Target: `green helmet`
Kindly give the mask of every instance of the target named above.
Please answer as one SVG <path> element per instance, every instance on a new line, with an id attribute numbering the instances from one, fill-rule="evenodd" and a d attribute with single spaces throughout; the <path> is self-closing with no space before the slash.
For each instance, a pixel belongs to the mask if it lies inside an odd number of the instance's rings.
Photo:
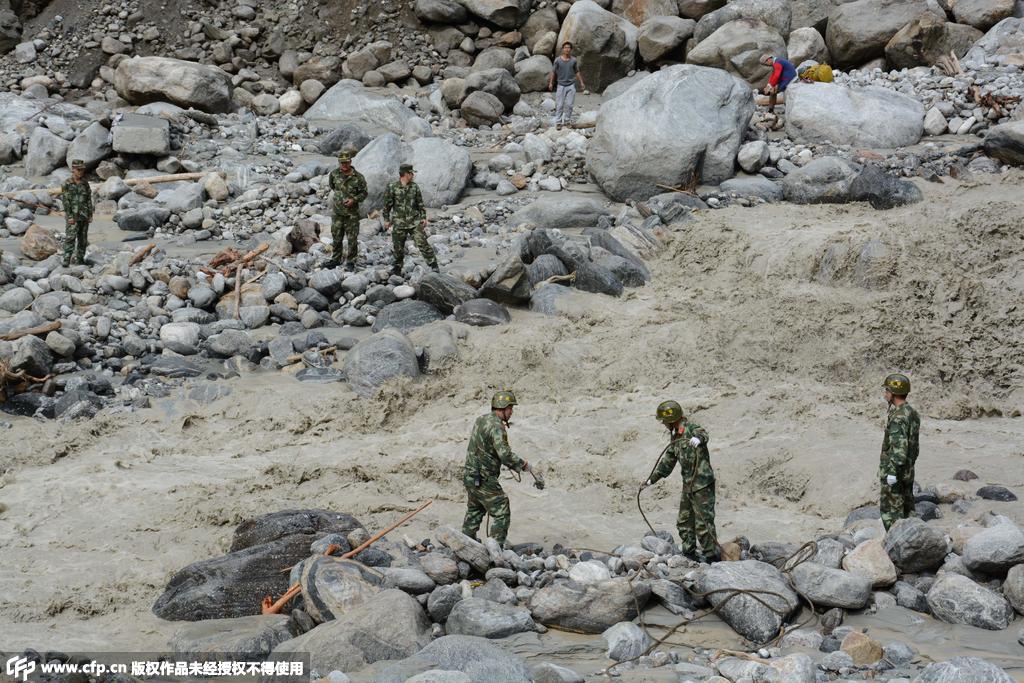
<path id="1" fill-rule="evenodd" d="M 516 397 L 512 391 L 508 390 L 503 390 L 494 394 L 491 401 L 491 408 L 495 410 L 517 405 Z"/>
<path id="2" fill-rule="evenodd" d="M 674 424 L 683 418 L 683 411 L 681 406 L 677 401 L 665 401 L 659 404 L 656 411 L 656 418 L 668 426 Z"/>
<path id="3" fill-rule="evenodd" d="M 886 377 L 883 384 L 884 388 L 894 395 L 901 396 L 909 395 L 911 386 L 910 380 L 906 375 L 895 373 Z"/>
<path id="4" fill-rule="evenodd" d="M 338 161 L 342 163 L 351 162 L 353 156 L 350 150 L 344 150 L 338 153 Z"/>

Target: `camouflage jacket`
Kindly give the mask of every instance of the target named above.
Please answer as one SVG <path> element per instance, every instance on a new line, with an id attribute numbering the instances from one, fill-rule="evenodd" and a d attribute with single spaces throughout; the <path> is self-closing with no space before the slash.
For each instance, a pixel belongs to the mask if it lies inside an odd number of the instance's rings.
<path id="1" fill-rule="evenodd" d="M 514 471 L 522 471 L 525 462 L 512 452 L 508 443 L 506 429 L 500 418 L 492 412 L 480 417 L 476 420 L 470 437 L 464 469 L 464 480 L 468 485 L 479 474 L 481 483 L 488 481 L 497 481 L 502 464 Z"/>
<path id="2" fill-rule="evenodd" d="M 334 169 L 329 176 L 329 185 L 334 194 L 334 213 L 358 213 L 359 206 L 368 196 L 367 184 L 363 175 L 357 171 L 353 169 L 351 174 L 346 175 L 339 169 Z M 356 204 L 351 207 L 345 207 L 344 202 L 349 199 L 353 199 Z"/>
<path id="3" fill-rule="evenodd" d="M 919 439 L 920 419 L 918 413 L 907 403 L 889 409 L 882 447 L 879 474 L 880 478 L 892 475 L 899 478 L 915 465 L 919 450 Z"/>
<path id="4" fill-rule="evenodd" d="M 671 443 L 659 461 L 651 478 L 652 484 L 667 477 L 673 470 L 678 461 L 683 484 L 683 491 L 690 492 L 701 490 L 716 483 L 707 445 L 709 440 L 707 432 L 699 425 L 689 422 L 682 422 L 681 430 L 673 433 Z M 695 435 L 702 442 L 696 447 L 691 446 L 690 441 Z"/>
<path id="5" fill-rule="evenodd" d="M 63 210 L 67 217 L 85 221 L 91 220 L 93 213 L 93 205 L 91 189 L 87 181 L 77 183 L 69 179 L 62 187 L 61 200 Z"/>
<path id="6" fill-rule="evenodd" d="M 407 185 L 402 185 L 400 181 L 395 181 L 388 186 L 384 199 L 383 214 L 385 221 L 393 221 L 398 227 L 412 227 L 426 218 L 426 212 L 423 202 L 421 191 L 415 182 L 411 182 Z"/>

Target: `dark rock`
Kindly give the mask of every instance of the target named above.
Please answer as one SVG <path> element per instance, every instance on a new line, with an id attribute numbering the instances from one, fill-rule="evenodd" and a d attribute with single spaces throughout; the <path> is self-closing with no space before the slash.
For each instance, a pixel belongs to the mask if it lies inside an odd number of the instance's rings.
<path id="1" fill-rule="evenodd" d="M 989 485 L 979 488 L 975 495 L 986 500 L 991 500 L 1003 502 L 1014 502 L 1019 499 L 1014 493 L 1007 488 L 999 485 Z"/>
<path id="2" fill-rule="evenodd" d="M 978 479 L 978 475 L 972 471 L 967 469 L 961 469 L 955 473 L 953 479 L 961 481 L 969 481 L 973 480 Z"/>
<path id="3" fill-rule="evenodd" d="M 652 593 L 646 584 L 630 582 L 622 578 L 614 578 L 609 580 L 583 586 L 571 581 L 560 581 L 540 589 L 530 599 L 529 606 L 534 619 L 541 623 L 588 633 L 600 633 L 618 622 L 631 620 L 637 617 L 637 608 L 642 609 Z"/>
<path id="4" fill-rule="evenodd" d="M 615 255 L 623 258 L 635 265 L 643 274 L 644 280 L 649 279 L 650 273 L 642 259 L 641 259 L 607 231 L 602 228 L 592 228 L 588 227 L 583 230 L 583 234 L 590 240 L 591 244 L 598 246 Z"/>
<path id="5" fill-rule="evenodd" d="M 947 572 L 939 575 L 926 596 L 933 615 L 945 622 L 955 624 L 965 624 L 989 630 L 1002 630 L 1007 628 L 1012 620 L 1014 612 L 1008 601 L 1001 595 L 977 584 L 970 579 L 961 575 Z"/>
<path id="6" fill-rule="evenodd" d="M 346 150 L 357 152 L 368 144 L 373 139 L 355 124 L 343 123 L 328 134 L 319 144 L 320 152 L 325 155 L 335 155 L 340 152 Z"/>
<path id="7" fill-rule="evenodd" d="M 427 608 L 432 619 L 436 622 L 441 623 L 445 621 L 457 603 L 462 600 L 462 593 L 461 586 L 457 585 L 447 585 L 443 586 L 439 586 L 432 591 L 428 599 Z"/>
<path id="8" fill-rule="evenodd" d="M 522 660 L 484 638 L 462 635 L 448 635 L 433 641 L 414 656 L 402 661 L 384 666 L 374 678 L 376 683 L 403 683 L 415 674 L 433 670 L 461 672 L 471 681 L 493 683 L 531 683 L 532 679 L 528 668 Z"/>
<path id="9" fill-rule="evenodd" d="M 324 311 L 328 309 L 330 302 L 326 297 L 316 290 L 310 287 L 304 287 L 293 294 L 298 304 L 305 304 L 317 311 Z"/>
<path id="10" fill-rule="evenodd" d="M 530 300 L 531 290 L 529 279 L 523 262 L 518 254 L 513 254 L 495 269 L 494 273 L 484 282 L 479 291 L 478 296 L 509 305 L 521 305 Z"/>
<path id="11" fill-rule="evenodd" d="M 458 634 L 491 638 L 504 638 L 516 633 L 532 631 L 537 629 L 528 609 L 505 605 L 474 597 L 458 602 L 451 611 L 446 623 L 446 632 L 450 635 Z"/>
<path id="12" fill-rule="evenodd" d="M 877 166 L 871 165 L 865 165 L 850 186 L 850 198 L 854 201 L 868 201 L 873 208 L 881 210 L 893 208 L 922 201 L 923 195 L 920 189 L 910 181 L 897 178 L 887 173 Z"/>
<path id="13" fill-rule="evenodd" d="M 889 529 L 884 542 L 885 548 L 893 562 L 901 571 L 913 573 L 928 571 L 932 571 L 941 566 L 947 553 L 947 543 L 943 533 L 919 519 L 912 518 L 899 520 Z"/>
<path id="14" fill-rule="evenodd" d="M 557 302 L 561 298 L 573 292 L 569 287 L 553 283 L 546 283 L 539 286 L 533 293 L 530 303 L 530 310 L 547 315 L 559 315 L 561 311 Z"/>
<path id="15" fill-rule="evenodd" d="M 853 523 L 862 520 L 880 519 L 880 511 L 878 505 L 869 505 L 854 510 L 849 513 L 844 523 L 844 528 L 849 528 Z"/>
<path id="16" fill-rule="evenodd" d="M 387 329 L 395 329 L 403 333 L 437 320 L 442 320 L 445 316 L 436 308 L 427 302 L 408 299 L 385 306 L 378 314 L 371 329 L 374 333 Z"/>
<path id="17" fill-rule="evenodd" d="M 196 363 L 192 362 L 180 357 L 170 356 L 158 356 L 148 366 L 151 373 L 174 379 L 181 378 L 193 378 L 202 375 L 204 371 L 203 367 Z"/>
<path id="18" fill-rule="evenodd" d="M 299 509 L 297 510 L 284 510 L 267 514 L 243 522 L 235 529 L 230 551 L 233 552 L 254 546 L 278 540 L 285 537 L 295 535 L 324 535 L 333 533 L 346 534 L 357 529 L 366 530 L 352 515 L 320 509 Z"/>
<path id="19" fill-rule="evenodd" d="M 305 609 L 314 620 L 321 623 L 337 619 L 347 618 L 348 612 L 371 599 L 381 591 L 382 581 L 378 573 L 367 569 L 361 562 L 330 556 L 311 557 L 303 561 L 299 577 Z"/>
<path id="20" fill-rule="evenodd" d="M 102 399 L 89 391 L 81 390 L 73 390 L 64 392 L 55 402 L 53 408 L 54 416 L 58 418 L 68 418 L 93 417 L 102 406 Z"/>
<path id="21" fill-rule="evenodd" d="M 1014 679 L 1001 668 L 982 659 L 971 657 L 955 657 L 949 661 L 929 664 L 913 682 L 918 683 L 1013 683 Z"/>
<path id="22" fill-rule="evenodd" d="M 289 628 L 290 617 L 279 614 L 271 614 L 235 618 L 206 620 L 184 624 L 175 632 L 170 641 L 170 648 L 176 655 L 187 657 L 195 661 L 219 661 L 225 654 L 237 661 L 261 661 L 279 644 L 294 637 Z"/>
<path id="23" fill-rule="evenodd" d="M 385 381 L 397 377 L 418 377 L 420 372 L 416 351 L 406 336 L 397 330 L 389 328 L 360 342 L 345 355 L 344 371 L 353 390 L 359 395 L 365 397 L 371 396 Z"/>
<path id="24" fill-rule="evenodd" d="M 542 254 L 526 266 L 527 276 L 531 288 L 535 288 L 548 279 L 552 277 L 568 275 L 568 272 L 565 267 L 557 257 L 551 254 Z"/>
<path id="25" fill-rule="evenodd" d="M 146 206 L 133 209 L 125 209 L 117 211 L 113 217 L 119 228 L 125 231 L 148 231 L 165 225 L 169 219 L 171 214 L 170 210 L 162 207 L 154 206 Z"/>
<path id="26" fill-rule="evenodd" d="M 444 314 L 451 314 L 457 306 L 477 297 L 477 293 L 475 289 L 463 281 L 449 275 L 431 272 L 425 275 L 420 281 L 418 287 L 418 298 L 430 304 Z"/>
<path id="27" fill-rule="evenodd" d="M 782 573 L 772 565 L 754 560 L 736 562 L 719 562 L 711 565 L 700 574 L 697 581 L 697 590 L 707 594 L 712 605 L 720 607 L 719 614 L 735 631 L 752 642 L 760 644 L 774 638 L 784 621 L 799 605 L 799 599 Z M 730 593 L 724 588 L 763 591 L 756 599 L 748 595 L 729 597 Z"/>
<path id="28" fill-rule="evenodd" d="M 925 594 L 912 585 L 904 581 L 898 581 L 893 588 L 896 599 L 898 605 L 907 609 L 928 614 L 930 610 Z"/>
<path id="29" fill-rule="evenodd" d="M 572 271 L 576 272 L 574 286 L 583 291 L 605 294 L 612 296 L 621 296 L 623 289 L 623 285 L 610 270 L 579 257 L 575 252 L 556 244 L 551 247 L 550 252 L 554 255 Z"/>
<path id="30" fill-rule="evenodd" d="M 940 518 L 942 516 L 941 511 L 935 502 L 927 501 L 920 501 L 915 504 L 915 515 L 924 521 L 929 521 Z"/>
<path id="31" fill-rule="evenodd" d="M 607 270 L 620 282 L 626 287 L 640 287 L 647 283 L 648 275 L 644 273 L 646 269 L 638 266 L 632 261 L 614 254 L 609 254 L 595 261 L 595 264 Z"/>
<path id="32" fill-rule="evenodd" d="M 474 326 L 485 326 L 507 324 L 512 320 L 509 311 L 502 305 L 489 299 L 477 298 L 465 302 L 455 309 L 455 319 L 459 322 Z"/>

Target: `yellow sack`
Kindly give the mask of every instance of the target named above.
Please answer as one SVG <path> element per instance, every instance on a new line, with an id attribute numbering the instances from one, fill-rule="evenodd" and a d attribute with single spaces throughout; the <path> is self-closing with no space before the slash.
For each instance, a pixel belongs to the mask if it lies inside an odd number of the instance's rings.
<path id="1" fill-rule="evenodd" d="M 815 82 L 830 83 L 834 81 L 834 77 L 831 67 L 826 64 L 819 64 L 808 67 L 801 76 L 803 79 Z"/>

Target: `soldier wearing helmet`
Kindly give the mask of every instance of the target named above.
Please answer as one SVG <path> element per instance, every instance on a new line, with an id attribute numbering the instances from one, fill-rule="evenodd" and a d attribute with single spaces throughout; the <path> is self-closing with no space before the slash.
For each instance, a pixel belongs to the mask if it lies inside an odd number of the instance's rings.
<path id="1" fill-rule="evenodd" d="M 879 474 L 881 486 L 880 501 L 881 519 L 887 531 L 897 519 L 907 518 L 913 515 L 915 508 L 913 489 L 916 461 L 919 451 L 919 439 L 920 419 L 918 413 L 911 407 L 906 398 L 910 391 L 910 379 L 904 374 L 889 374 L 883 382 L 885 397 L 889 407 L 881 454 Z"/>
<path id="2" fill-rule="evenodd" d="M 530 469 L 528 463 L 514 454 L 509 446 L 506 429 L 517 402 L 513 391 L 503 390 L 494 394 L 491 401 L 491 412 L 477 418 L 471 434 L 464 469 L 463 482 L 467 491 L 467 509 L 462 530 L 467 535 L 475 539 L 485 515 L 491 514 L 490 535 L 504 547 L 510 523 L 510 508 L 509 501 L 499 482 L 500 467 L 504 465 L 516 473 Z"/>
<path id="3" fill-rule="evenodd" d="M 707 431 L 700 426 L 687 420 L 679 403 L 675 401 L 666 401 L 657 406 L 656 417 L 669 430 L 671 442 L 656 466 L 651 478 L 641 484 L 641 490 L 670 475 L 678 461 L 683 484 L 677 521 L 677 529 L 680 536 L 682 550 L 685 555 L 697 561 L 717 561 L 720 557 L 715 527 L 715 478 L 710 462 Z"/>

